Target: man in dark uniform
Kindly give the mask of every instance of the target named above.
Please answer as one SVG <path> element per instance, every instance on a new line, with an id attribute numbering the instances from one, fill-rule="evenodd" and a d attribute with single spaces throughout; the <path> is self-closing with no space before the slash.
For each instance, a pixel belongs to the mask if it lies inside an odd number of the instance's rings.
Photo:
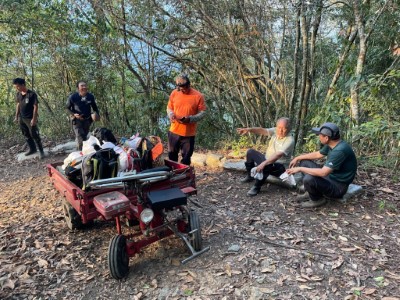
<path id="1" fill-rule="evenodd" d="M 39 158 L 43 159 L 45 156 L 42 145 L 37 124 L 38 120 L 38 103 L 37 94 L 33 91 L 26 88 L 26 84 L 24 78 L 15 78 L 13 81 L 13 85 L 17 91 L 16 98 L 16 112 L 14 121 L 19 123 L 21 131 L 24 136 L 29 147 L 29 150 L 24 154 L 27 156 L 37 152 L 39 149 Z"/>
<path id="2" fill-rule="evenodd" d="M 67 112 L 70 116 L 75 134 L 77 146 L 78 150 L 82 150 L 82 145 L 83 141 L 87 140 L 87 136 L 89 132 L 90 126 L 93 121 L 98 121 L 100 117 L 98 108 L 93 94 L 88 92 L 87 83 L 84 81 L 78 81 L 77 86 L 78 91 L 70 95 L 67 101 L 66 106 Z M 92 109 L 94 113 L 92 115 Z"/>

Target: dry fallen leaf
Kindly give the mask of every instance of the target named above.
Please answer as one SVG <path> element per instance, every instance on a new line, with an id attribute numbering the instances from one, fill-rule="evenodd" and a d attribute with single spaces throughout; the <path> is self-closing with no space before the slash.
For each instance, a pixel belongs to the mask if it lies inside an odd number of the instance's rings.
<path id="1" fill-rule="evenodd" d="M 261 273 L 271 273 L 275 272 L 276 268 L 275 265 L 271 265 L 271 266 L 263 268 L 261 271 Z"/>
<path id="2" fill-rule="evenodd" d="M 263 293 L 268 294 L 272 293 L 276 290 L 269 288 L 259 288 L 259 291 Z"/>
<path id="3" fill-rule="evenodd" d="M 395 193 L 392 189 L 388 188 L 378 188 L 378 190 L 391 194 L 394 194 Z"/>
<path id="4" fill-rule="evenodd" d="M 231 273 L 234 275 L 238 275 L 242 273 L 241 271 L 237 270 L 231 270 Z"/>
<path id="5" fill-rule="evenodd" d="M 197 276 L 195 272 L 188 270 L 186 271 L 194 278 L 198 277 Z"/>
<path id="6" fill-rule="evenodd" d="M 225 267 L 225 272 L 230 278 L 232 274 L 231 270 L 231 267 L 228 263 Z"/>
<path id="7" fill-rule="evenodd" d="M 17 280 L 6 279 L 2 285 L 2 289 L 4 289 L 8 288 L 12 290 L 14 290 L 15 286 L 15 284 Z"/>
<path id="8" fill-rule="evenodd" d="M 400 280 L 400 275 L 398 275 L 387 270 L 385 270 L 386 274 L 387 272 L 386 277 L 388 277 L 396 280 Z"/>
<path id="9" fill-rule="evenodd" d="M 43 267 L 47 267 L 48 266 L 48 262 L 46 260 L 39 258 L 38 261 L 38 265 L 43 268 Z"/>
<path id="10" fill-rule="evenodd" d="M 352 248 L 339 248 L 343 251 L 348 252 L 353 252 L 357 250 L 359 248 L 354 247 Z"/>
<path id="11" fill-rule="evenodd" d="M 323 279 L 323 278 L 318 276 L 312 275 L 310 278 L 310 280 L 315 281 L 322 281 Z"/>
<path id="12" fill-rule="evenodd" d="M 344 260 L 342 256 L 339 256 L 333 263 L 331 268 L 332 270 L 335 269 L 339 268 L 342 264 L 343 264 Z"/>
<path id="13" fill-rule="evenodd" d="M 313 288 L 306 285 L 301 285 L 298 287 L 302 290 L 306 289 L 310 290 L 313 289 Z"/>
<path id="14" fill-rule="evenodd" d="M 300 276 L 296 276 L 296 280 L 300 282 L 307 282 L 308 280 Z"/>
<path id="15" fill-rule="evenodd" d="M 372 288 L 368 288 L 364 289 L 362 293 L 366 295 L 370 295 L 376 292 L 376 289 Z"/>

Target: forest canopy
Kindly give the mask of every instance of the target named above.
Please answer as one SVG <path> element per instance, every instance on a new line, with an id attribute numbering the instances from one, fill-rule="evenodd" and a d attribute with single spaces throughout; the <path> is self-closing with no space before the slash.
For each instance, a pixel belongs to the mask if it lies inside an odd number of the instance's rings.
<path id="1" fill-rule="evenodd" d="M 387 166 L 398 166 L 400 153 L 400 67 L 400 2 L 396 0 L 369 1 L 353 0 L 338 1 L 318 0 L 231 0 L 205 1 L 105 0 L 1 0 L 0 5 L 0 138 L 17 136 L 18 128 L 13 122 L 15 111 L 15 92 L 11 80 L 16 77 L 26 78 L 28 88 L 35 90 L 39 96 L 41 133 L 47 137 L 58 138 L 71 136 L 71 130 L 64 108 L 67 97 L 73 91 L 78 80 L 86 80 L 98 103 L 102 116 L 101 125 L 110 128 L 119 135 L 155 134 L 165 138 L 169 126 L 166 116 L 167 97 L 174 87 L 174 77 L 180 73 L 188 74 L 194 87 L 205 95 L 209 114 L 199 125 L 197 144 L 205 148 L 231 146 L 240 142 L 234 128 L 246 126 L 272 127 L 279 117 L 286 116 L 291 118 L 298 152 L 317 147 L 308 129 L 326 121 L 338 123 L 343 132 L 343 137 L 354 145 L 358 155 Z"/>

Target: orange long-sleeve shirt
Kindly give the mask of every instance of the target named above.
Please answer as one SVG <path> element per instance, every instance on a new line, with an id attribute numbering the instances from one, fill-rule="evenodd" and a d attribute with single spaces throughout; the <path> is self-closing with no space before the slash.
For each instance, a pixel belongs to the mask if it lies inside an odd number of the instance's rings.
<path id="1" fill-rule="evenodd" d="M 205 100 L 203 94 L 196 90 L 190 87 L 189 93 L 185 94 L 175 89 L 171 94 L 169 98 L 168 106 L 167 106 L 169 110 L 173 111 L 175 115 L 178 120 L 182 118 L 195 115 L 201 111 L 206 110 Z M 187 137 L 188 136 L 195 136 L 197 127 L 197 122 L 184 124 L 178 121 L 175 121 L 171 123 L 170 131 L 178 135 Z"/>

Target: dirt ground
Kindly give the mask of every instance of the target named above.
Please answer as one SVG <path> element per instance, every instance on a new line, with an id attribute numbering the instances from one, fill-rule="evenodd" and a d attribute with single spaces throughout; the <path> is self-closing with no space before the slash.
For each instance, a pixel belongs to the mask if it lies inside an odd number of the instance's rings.
<path id="1" fill-rule="evenodd" d="M 45 164 L 64 160 L 65 155 L 54 154 L 42 161 L 34 160 L 17 163 L 14 158 L 21 147 L 3 143 L 0 147 L 0 299 L 382 299 L 387 300 L 400 299 L 400 229 L 399 180 L 387 170 L 360 168 L 355 182 L 364 188 L 364 192 L 345 203 L 334 202 L 317 209 L 301 209 L 294 204 L 295 192 L 273 185 L 266 185 L 258 196 L 250 198 L 245 195 L 251 184 L 238 184 L 241 173 L 203 168 L 196 168 L 198 196 L 194 198 L 202 207 L 196 209 L 201 217 L 203 241 L 204 246 L 211 246 L 211 250 L 184 265 L 179 262 L 189 254 L 180 239 L 172 237 L 153 244 L 131 259 L 129 277 L 120 281 L 110 278 L 107 266 L 107 251 L 110 239 L 116 234 L 113 222 L 97 221 L 91 229 L 70 232 L 65 225 L 61 203 L 62 196 L 53 188 L 47 175 Z"/>

